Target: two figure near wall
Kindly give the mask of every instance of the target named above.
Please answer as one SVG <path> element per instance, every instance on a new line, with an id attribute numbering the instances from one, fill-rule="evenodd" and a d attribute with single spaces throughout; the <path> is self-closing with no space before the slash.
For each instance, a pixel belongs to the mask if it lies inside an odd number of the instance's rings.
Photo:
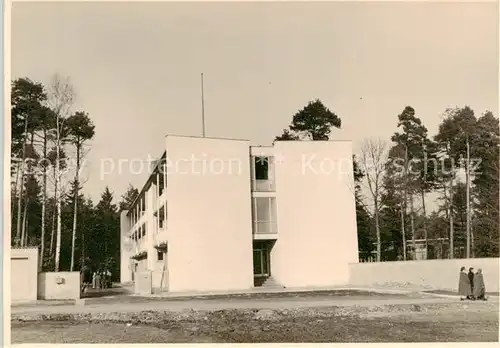
<path id="1" fill-rule="evenodd" d="M 466 273 L 466 268 L 462 267 L 460 271 L 459 280 L 459 284 L 458 291 L 462 301 L 467 299 L 468 300 L 486 300 L 485 293 L 485 286 L 482 271 L 480 268 L 475 274 L 473 268 L 470 268 L 468 273 Z"/>

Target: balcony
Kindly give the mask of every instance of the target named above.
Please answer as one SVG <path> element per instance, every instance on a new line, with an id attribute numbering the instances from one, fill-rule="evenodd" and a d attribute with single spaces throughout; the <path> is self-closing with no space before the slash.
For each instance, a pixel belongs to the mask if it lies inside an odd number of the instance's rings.
<path id="1" fill-rule="evenodd" d="M 145 258 L 147 255 L 146 240 L 145 238 L 141 238 L 134 246 L 133 248 L 134 252 L 132 257 L 130 258 L 138 260 Z"/>
<path id="2" fill-rule="evenodd" d="M 154 241 L 153 243 L 155 248 L 160 249 L 164 249 L 167 245 L 167 232 L 165 227 L 160 227 L 162 228 L 159 228 L 157 233 L 154 236 Z"/>
<path id="3" fill-rule="evenodd" d="M 275 184 L 274 180 L 252 180 L 252 191 L 257 192 L 274 192 L 275 190 Z"/>
<path id="4" fill-rule="evenodd" d="M 159 196 L 157 197 L 157 201 L 159 206 L 163 205 L 166 201 L 166 190 L 163 190 Z"/>
<path id="5" fill-rule="evenodd" d="M 146 241 L 146 236 L 143 236 L 139 241 L 137 245 L 137 248 L 138 252 L 146 251 L 147 250 Z"/>
<path id="6" fill-rule="evenodd" d="M 278 231 L 276 222 L 268 222 L 254 221 L 253 224 L 253 239 L 256 240 L 262 240 L 277 239 L 277 235 Z"/>

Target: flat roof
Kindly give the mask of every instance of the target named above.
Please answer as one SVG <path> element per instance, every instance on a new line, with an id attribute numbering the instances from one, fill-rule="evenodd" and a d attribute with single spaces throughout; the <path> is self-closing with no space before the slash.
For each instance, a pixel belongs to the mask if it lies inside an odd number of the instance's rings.
<path id="1" fill-rule="evenodd" d="M 232 138 L 214 137 L 202 136 L 180 135 L 172 134 L 168 134 L 164 136 L 167 137 L 177 137 L 188 138 L 207 139 L 222 140 L 241 141 L 249 142 L 251 140 L 246 139 Z"/>

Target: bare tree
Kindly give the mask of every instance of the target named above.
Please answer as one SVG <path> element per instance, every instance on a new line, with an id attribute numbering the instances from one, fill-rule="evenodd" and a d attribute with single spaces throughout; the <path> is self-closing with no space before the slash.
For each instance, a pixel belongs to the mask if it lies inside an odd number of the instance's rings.
<path id="1" fill-rule="evenodd" d="M 56 224 L 57 228 L 55 256 L 55 272 L 59 271 L 61 240 L 61 200 L 62 196 L 61 191 L 62 184 L 61 159 L 61 152 L 65 134 L 64 122 L 70 111 L 75 95 L 73 87 L 68 78 L 63 78 L 56 74 L 52 79 L 49 88 L 48 98 L 49 106 L 55 114 L 56 121 L 55 142 L 56 157 L 55 162 L 55 196 L 54 194 L 56 205 Z"/>
<path id="2" fill-rule="evenodd" d="M 386 142 L 380 138 L 378 139 L 369 139 L 364 141 L 362 146 L 361 161 L 362 168 L 365 173 L 366 183 L 371 195 L 373 202 L 373 214 L 375 221 L 377 245 L 377 262 L 380 262 L 381 258 L 381 244 L 380 221 L 380 211 L 382 203 L 383 183 L 384 174 L 388 157 L 388 148 Z"/>
<path id="3" fill-rule="evenodd" d="M 47 210 L 47 171 L 50 164 L 48 159 L 49 149 L 49 140 L 52 139 L 54 131 L 54 122 L 53 113 L 49 108 L 45 106 L 42 112 L 42 120 L 40 130 L 42 160 L 41 164 L 42 170 L 42 194 L 41 229 L 41 243 L 40 254 L 39 271 L 42 271 L 44 265 L 46 244 L 45 243 L 46 226 L 47 224 L 46 220 Z"/>
<path id="4" fill-rule="evenodd" d="M 74 201 L 74 209 L 72 237 L 72 243 L 71 260 L 70 271 L 74 271 L 75 261 L 75 245 L 77 230 L 78 203 L 78 199 L 80 184 L 80 177 L 81 161 L 84 155 L 84 147 L 87 141 L 93 138 L 95 131 L 95 127 L 87 113 L 83 112 L 77 112 L 68 118 L 66 122 L 70 138 L 70 142 L 75 146 L 76 156 L 76 166 L 73 191 Z"/>

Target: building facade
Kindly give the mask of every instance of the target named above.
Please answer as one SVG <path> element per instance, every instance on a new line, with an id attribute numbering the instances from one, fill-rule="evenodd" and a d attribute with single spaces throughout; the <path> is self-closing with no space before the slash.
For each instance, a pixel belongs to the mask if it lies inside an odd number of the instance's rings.
<path id="1" fill-rule="evenodd" d="M 351 141 L 279 141 L 270 147 L 253 147 L 245 140 L 169 136 L 165 137 L 165 148 L 162 160 L 157 162 L 148 180 L 130 209 L 121 214 L 121 282 L 133 281 L 135 272 L 151 271 L 153 286 L 173 292 L 235 290 L 242 290 L 272 282 L 288 288 L 301 287 L 322 287 L 346 284 L 349 278 L 348 264 L 358 262 L 358 253 Z"/>

